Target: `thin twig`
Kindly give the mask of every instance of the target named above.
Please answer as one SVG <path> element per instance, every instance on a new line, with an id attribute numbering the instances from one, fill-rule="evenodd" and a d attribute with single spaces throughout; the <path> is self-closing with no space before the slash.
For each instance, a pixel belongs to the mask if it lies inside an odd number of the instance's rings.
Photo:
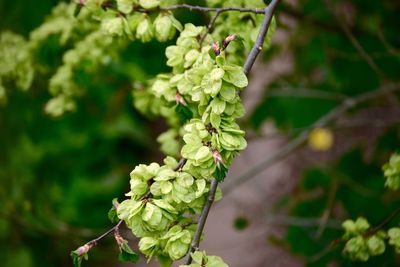
<path id="1" fill-rule="evenodd" d="M 379 39 L 382 43 L 386 49 L 389 53 L 390 54 L 397 57 L 398 56 L 400 56 L 400 50 L 397 49 L 390 44 L 389 43 L 386 38 L 384 34 L 383 30 L 381 26 L 380 25 L 377 29 L 377 35 Z"/>
<path id="2" fill-rule="evenodd" d="M 265 15 L 264 19 L 261 26 L 259 33 L 257 37 L 256 42 L 247 58 L 245 63 L 244 66 L 244 72 L 247 76 L 248 75 L 258 55 L 261 51 L 263 47 L 264 41 L 272 19 L 275 10 L 280 0 L 272 0 L 270 4 L 264 9 Z"/>
<path id="3" fill-rule="evenodd" d="M 192 260 L 191 253 L 197 250 L 199 246 L 200 240 L 208 215 L 210 209 L 214 201 L 216 190 L 218 185 L 218 181 L 214 178 L 212 178 L 209 192 L 208 193 L 207 201 L 206 202 L 199 217 L 199 219 L 195 233 L 188 252 L 187 257 L 186 264 L 191 264 Z"/>
<path id="4" fill-rule="evenodd" d="M 306 261 L 309 263 L 315 262 L 327 254 L 331 252 L 332 248 L 344 241 L 346 241 L 342 239 L 335 239 L 327 246 L 321 251 L 310 258 Z M 366 232 L 363 236 L 366 237 L 373 235 L 380 230 L 387 224 L 390 222 L 399 215 L 400 215 L 400 208 L 398 208 L 387 217 L 384 221 L 377 226 Z"/>
<path id="5" fill-rule="evenodd" d="M 329 129 L 333 131 L 338 131 L 351 129 L 356 128 L 363 128 L 367 129 L 378 128 L 383 128 L 400 124 L 400 120 L 394 120 L 382 121 L 381 119 L 377 120 L 363 119 L 365 120 L 356 120 L 329 126 L 324 126 L 325 129 Z M 281 138 L 285 135 L 288 136 L 292 136 L 302 131 L 307 129 L 311 130 L 315 128 L 313 125 L 305 127 L 294 128 L 284 131 L 276 131 L 264 133 L 258 133 L 250 132 L 246 134 L 246 138 L 248 141 L 263 138 L 261 139 L 266 139 Z"/>
<path id="6" fill-rule="evenodd" d="M 307 140 L 311 129 L 323 127 L 350 109 L 366 101 L 395 92 L 400 90 L 400 83 L 390 83 L 392 84 L 387 84 L 381 87 L 376 90 L 361 94 L 355 97 L 343 101 L 342 104 L 332 110 L 313 123 L 311 128 L 304 131 L 273 155 L 260 162 L 243 173 L 230 179 L 231 183 L 229 183 L 222 189 L 226 195 L 239 185 L 252 179 L 259 173 L 281 160 L 298 148 Z"/>
<path id="7" fill-rule="evenodd" d="M 343 31 L 350 41 L 353 46 L 357 51 L 360 55 L 376 73 L 380 78 L 384 79 L 385 75 L 365 50 L 351 31 L 344 19 L 340 17 L 340 15 L 336 12 L 335 11 L 332 2 L 329 0 L 325 0 L 325 2 L 328 8 L 335 17 Z"/>
<path id="8" fill-rule="evenodd" d="M 207 35 L 211 32 L 212 28 L 214 25 L 216 21 L 216 20 L 221 13 L 221 11 L 217 11 L 210 21 L 207 27 L 207 30 L 206 31 L 201 38 L 199 42 L 201 46 L 204 41 Z"/>
<path id="9" fill-rule="evenodd" d="M 88 242 L 84 245 L 80 247 L 76 250 L 77 254 L 77 256 L 81 256 L 86 253 L 93 247 L 97 245 L 98 242 L 112 233 L 119 230 L 120 225 L 122 224 L 123 220 L 120 220 L 117 224 L 107 231 L 100 236 Z"/>
<path id="10" fill-rule="evenodd" d="M 222 13 L 220 12 L 235 11 L 245 13 L 247 13 L 264 14 L 265 10 L 262 8 L 251 8 L 231 7 L 215 8 L 199 6 L 195 6 L 186 4 L 181 4 L 177 5 L 173 5 L 165 7 L 160 7 L 160 10 L 164 10 L 168 11 L 180 9 L 187 9 L 191 11 L 210 12 L 217 12 Z"/>
<path id="11" fill-rule="evenodd" d="M 315 235 L 316 239 L 322 238 L 321 237 L 327 226 L 333 207 L 335 199 L 336 194 L 338 189 L 338 181 L 335 179 L 333 179 L 331 189 L 330 187 L 327 203 L 327 205 L 320 219 L 319 226 L 317 231 Z"/>
<path id="12" fill-rule="evenodd" d="M 266 219 L 268 225 L 290 226 L 293 226 L 305 228 L 312 228 L 320 226 L 320 224 L 321 218 L 313 217 L 308 217 L 308 218 L 289 216 L 280 215 L 276 216 L 273 216 Z M 339 220 L 329 219 L 326 223 L 326 227 L 334 229 L 341 229 L 341 223 Z"/>
<path id="13" fill-rule="evenodd" d="M 330 92 L 316 89 L 306 88 L 297 88 L 283 87 L 281 88 L 271 89 L 271 90 L 267 92 L 266 96 L 269 97 L 294 97 L 315 98 L 319 99 L 336 100 L 343 100 L 347 98 L 347 96 L 343 94 L 334 92 Z"/>
<path id="14" fill-rule="evenodd" d="M 390 214 L 384 221 L 377 226 L 373 228 L 365 234 L 366 236 L 370 236 L 374 234 L 380 230 L 386 225 L 399 215 L 400 215 L 400 208 L 398 208 Z"/>
<path id="15" fill-rule="evenodd" d="M 248 8 L 229 6 L 231 7 L 224 7 L 216 8 L 200 6 L 195 5 L 183 4 L 160 7 L 152 9 L 145 9 L 137 6 L 132 10 L 136 12 L 147 13 L 162 11 L 170 11 L 182 9 L 186 9 L 191 11 L 208 12 L 216 12 L 220 13 L 224 12 L 233 11 L 244 13 L 264 14 L 265 10 L 262 8 Z M 106 1 L 105 3 L 101 4 L 101 7 L 108 9 L 117 9 L 116 5 L 110 2 Z M 78 0 L 76 3 L 81 6 L 85 6 L 85 2 L 81 0 Z"/>
<path id="16" fill-rule="evenodd" d="M 183 158 L 181 158 L 181 159 L 177 165 L 177 167 L 176 165 L 173 169 L 173 171 L 177 171 L 181 170 L 186 163 L 187 161 L 187 159 Z"/>
<path id="17" fill-rule="evenodd" d="M 251 69 L 258 55 L 262 49 L 263 43 L 271 21 L 274 12 L 279 0 L 274 0 L 262 11 L 265 15 L 261 28 L 256 41 L 249 55 L 246 60 L 244 67 L 244 72 L 247 76 Z M 199 217 L 199 219 L 195 234 L 192 241 L 188 252 L 186 258 L 186 264 L 191 264 L 192 260 L 191 253 L 198 249 L 199 244 L 200 240 L 208 215 L 209 211 L 214 200 L 216 190 L 218 185 L 218 181 L 214 178 L 212 178 L 210 188 L 208 195 L 206 204 L 205 204 Z M 219 9 L 218 13 L 222 12 L 223 9 Z"/>

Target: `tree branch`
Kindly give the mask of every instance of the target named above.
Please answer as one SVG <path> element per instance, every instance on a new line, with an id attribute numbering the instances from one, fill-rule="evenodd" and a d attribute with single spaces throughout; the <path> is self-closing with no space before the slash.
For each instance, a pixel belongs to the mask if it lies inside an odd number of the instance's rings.
<path id="1" fill-rule="evenodd" d="M 313 217 L 297 217 L 291 216 L 280 215 L 276 216 L 268 217 L 266 221 L 268 225 L 291 226 L 293 226 L 305 228 L 310 228 L 319 227 L 320 225 L 321 218 Z M 326 223 L 326 227 L 333 229 L 341 229 L 341 221 L 332 219 L 328 219 Z"/>
<path id="2" fill-rule="evenodd" d="M 256 41 L 249 55 L 246 60 L 244 67 L 244 72 L 247 76 L 251 69 L 258 55 L 262 49 L 263 43 L 271 21 L 274 12 L 277 5 L 280 0 L 274 0 L 262 11 L 265 15 L 261 28 Z M 199 217 L 197 228 L 186 257 L 186 264 L 191 264 L 192 260 L 191 253 L 198 249 L 199 244 L 200 240 L 208 215 L 210 208 L 214 201 L 215 193 L 218 186 L 218 181 L 214 178 L 212 178 L 210 188 L 208 195 L 206 204 L 205 204 Z M 220 9 L 217 14 L 217 15 L 224 9 Z M 216 19 L 216 17 L 213 18 Z"/>
<path id="3" fill-rule="evenodd" d="M 80 247 L 76 250 L 75 251 L 77 255 L 78 256 L 80 257 L 81 256 L 88 252 L 92 247 L 96 246 L 98 242 L 109 235 L 114 232 L 118 232 L 119 230 L 120 225 L 122 224 L 123 220 L 120 220 L 117 224 L 100 236 L 88 242 L 84 245 Z"/>
<path id="4" fill-rule="evenodd" d="M 258 35 L 256 41 L 256 42 L 247 58 L 245 63 L 244 66 L 244 72 L 247 76 L 248 75 L 258 55 L 261 51 L 263 47 L 264 40 L 270 25 L 270 23 L 277 5 L 278 4 L 280 0 L 272 0 L 270 4 L 264 9 L 264 12 L 265 16 Z"/>
<path id="5" fill-rule="evenodd" d="M 259 173 L 287 156 L 302 145 L 306 141 L 311 130 L 319 127 L 323 127 L 333 120 L 337 118 L 345 112 L 354 107 L 366 101 L 398 91 L 400 91 L 400 83 L 392 83 L 383 86 L 373 91 L 361 94 L 355 97 L 344 100 L 342 104 L 332 110 L 313 123 L 311 128 L 305 130 L 276 153 L 257 164 L 243 173 L 229 180 L 233 182 L 227 184 L 224 189 L 224 193 L 227 194 L 239 185 L 254 178 Z"/>
<path id="6" fill-rule="evenodd" d="M 262 8 L 249 8 L 231 7 L 215 8 L 199 6 L 195 6 L 186 4 L 181 4 L 177 5 L 173 5 L 165 7 L 160 7 L 160 10 L 164 10 L 169 11 L 180 9 L 187 9 L 191 11 L 210 12 L 218 12 L 218 13 L 230 11 L 235 11 L 239 12 L 246 13 L 265 14 L 265 10 Z"/>
<path id="7" fill-rule="evenodd" d="M 217 11 L 215 15 L 212 18 L 209 23 L 207 27 L 207 31 L 204 33 L 199 42 L 201 46 L 204 41 L 206 37 L 211 31 L 212 28 L 215 23 L 216 20 L 221 13 L 221 11 Z"/>
<path id="8" fill-rule="evenodd" d="M 208 215 L 210 209 L 214 201 L 216 190 L 218 185 L 218 181 L 214 178 L 212 178 L 209 192 L 208 193 L 207 200 L 205 204 L 199 217 L 198 224 L 192 241 L 188 252 L 186 258 L 187 256 L 186 264 L 191 264 L 192 260 L 191 253 L 197 250 L 198 249 L 201 237 Z"/>
<path id="9" fill-rule="evenodd" d="M 333 100 L 337 101 L 340 100 L 344 100 L 348 97 L 346 95 L 339 93 L 326 91 L 322 90 L 307 88 L 280 87 L 282 88 L 270 89 L 267 94 L 267 97 L 297 97 L 322 99 Z"/>
<path id="10" fill-rule="evenodd" d="M 186 163 L 187 161 L 187 159 L 183 158 L 181 158 L 181 159 L 177 165 L 177 167 L 176 165 L 173 169 L 173 171 L 178 171 L 182 169 Z"/>
<path id="11" fill-rule="evenodd" d="M 265 14 L 265 8 L 248 8 L 229 6 L 231 7 L 222 7 L 216 8 L 185 4 L 178 4 L 175 5 L 160 7 L 152 9 L 145 9 L 138 6 L 134 7 L 134 11 L 144 13 L 149 13 L 155 11 L 172 11 L 182 9 L 186 9 L 191 11 L 208 12 L 215 12 L 220 13 L 224 12 L 233 11 L 244 13 Z M 117 9 L 116 5 L 111 2 L 107 1 L 100 5 L 108 9 Z M 85 6 L 86 2 L 85 0 L 75 0 L 76 4 L 80 6 Z"/>
<path id="12" fill-rule="evenodd" d="M 399 215 L 400 215 L 400 208 L 398 208 L 390 214 L 384 221 L 377 226 L 373 228 L 365 234 L 365 236 L 369 236 L 373 235 L 383 228 L 386 225 Z"/>
<path id="13" fill-rule="evenodd" d="M 335 11 L 333 4 L 330 0 L 326 0 L 323 2 L 325 2 L 327 6 L 330 11 L 335 17 L 339 25 L 342 29 L 345 34 L 350 41 L 353 46 L 357 51 L 360 55 L 367 63 L 371 68 L 381 79 L 386 79 L 385 75 L 378 66 L 375 62 L 365 50 L 357 39 L 351 31 L 345 20 Z"/>

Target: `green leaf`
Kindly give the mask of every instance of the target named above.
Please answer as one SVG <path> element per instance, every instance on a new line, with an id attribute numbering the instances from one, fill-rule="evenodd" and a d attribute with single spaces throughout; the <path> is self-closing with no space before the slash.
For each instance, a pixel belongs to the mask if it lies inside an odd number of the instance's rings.
<path id="1" fill-rule="evenodd" d="M 223 182 L 226 176 L 228 170 L 224 164 L 220 163 L 215 170 L 214 175 L 215 179 L 219 182 Z"/>
<path id="2" fill-rule="evenodd" d="M 195 156 L 195 160 L 197 161 L 201 161 L 201 163 L 204 159 L 208 158 L 211 153 L 210 148 L 206 146 L 202 146 L 196 153 Z"/>
<path id="3" fill-rule="evenodd" d="M 83 254 L 79 253 L 79 249 L 80 250 L 86 246 L 87 245 L 84 245 L 76 250 L 71 252 L 71 254 L 70 254 L 72 258 L 74 267 L 80 267 L 82 262 L 82 259 L 88 260 L 88 256 L 87 251 L 84 253 Z"/>
<path id="4" fill-rule="evenodd" d="M 385 244 L 382 238 L 380 238 L 375 235 L 373 235 L 367 240 L 367 244 L 369 251 L 372 256 L 376 256 L 381 254 L 384 253 L 385 249 Z"/>
<path id="5" fill-rule="evenodd" d="M 223 78 L 226 81 L 240 88 L 246 87 L 248 84 L 248 80 L 241 67 L 237 66 L 228 66 L 230 67 L 225 67 L 225 74 Z"/>
<path id="6" fill-rule="evenodd" d="M 133 1 L 131 0 L 117 0 L 117 6 L 119 11 L 125 14 L 126 14 L 130 13 L 133 9 Z"/>
<path id="7" fill-rule="evenodd" d="M 247 228 L 249 224 L 249 222 L 247 218 L 245 217 L 239 216 L 234 219 L 234 228 L 239 231 L 241 231 Z"/>
<path id="8" fill-rule="evenodd" d="M 136 33 L 136 37 L 142 41 L 142 42 L 146 42 L 150 41 L 153 36 L 153 28 L 152 24 L 150 20 L 147 16 L 144 15 L 142 18 L 142 21 L 139 22 L 137 26 Z"/>
<path id="9" fill-rule="evenodd" d="M 205 28 L 205 27 L 200 26 L 196 26 L 191 23 L 186 23 L 184 29 L 181 34 L 181 37 L 196 37 L 200 35 L 201 33 Z"/>
<path id="10" fill-rule="evenodd" d="M 215 54 L 211 49 L 210 52 L 211 50 L 210 54 L 211 53 L 214 55 L 215 59 L 215 60 L 217 64 L 220 68 L 223 68 L 226 63 L 225 57 L 225 53 L 224 52 L 217 56 L 215 56 Z"/>
<path id="11" fill-rule="evenodd" d="M 128 244 L 128 241 L 124 240 L 121 246 L 120 247 L 120 252 L 118 257 L 119 261 L 124 262 L 130 262 L 134 263 L 138 262 L 139 258 L 139 255 L 132 250 Z"/>
<path id="12" fill-rule="evenodd" d="M 83 5 L 77 4 L 74 11 L 74 17 L 77 17 L 82 9 L 83 7 Z"/>
<path id="13" fill-rule="evenodd" d="M 183 29 L 183 27 L 181 23 L 171 14 L 170 13 L 169 17 L 173 26 L 179 31 L 181 32 Z"/>
<path id="14" fill-rule="evenodd" d="M 160 265 L 160 267 L 170 267 L 172 265 L 173 261 L 171 260 L 172 259 L 166 256 L 160 255 L 158 256 L 157 257 L 158 261 Z"/>
<path id="15" fill-rule="evenodd" d="M 175 32 L 175 28 L 173 27 L 172 22 L 169 17 L 162 14 L 160 14 L 154 21 L 154 33 L 157 40 L 161 42 L 164 42 L 171 38 Z"/>
<path id="16" fill-rule="evenodd" d="M 211 72 L 207 73 L 203 78 L 201 82 L 201 86 L 206 94 L 210 94 L 212 96 L 216 96 L 218 93 L 222 85 L 222 76 L 223 78 L 225 72 L 223 69 L 219 68 L 214 68 Z"/>
<path id="17" fill-rule="evenodd" d="M 211 103 L 212 112 L 218 114 L 222 114 L 224 111 L 226 106 L 226 102 L 218 98 L 214 98 Z"/>
<path id="18" fill-rule="evenodd" d="M 210 115 L 210 119 L 211 125 L 215 128 L 219 128 L 221 121 L 221 116 L 219 114 L 215 113 L 211 113 Z"/>
<path id="19" fill-rule="evenodd" d="M 222 86 L 221 90 L 220 91 L 220 95 L 222 100 L 227 101 L 229 102 L 234 100 L 236 96 L 236 91 L 234 87 L 232 86 Z"/>
<path id="20" fill-rule="evenodd" d="M 114 198 L 112 202 L 113 204 L 113 205 L 110 210 L 109 209 L 108 216 L 109 220 L 113 223 L 117 223 L 119 220 L 117 213 L 117 212 L 116 208 L 119 204 L 117 200 L 117 198 Z"/>
<path id="21" fill-rule="evenodd" d="M 122 36 L 124 29 L 123 19 L 119 17 L 113 17 L 115 18 L 110 18 L 103 20 L 101 26 L 102 30 L 109 34 L 113 35 Z"/>
<path id="22" fill-rule="evenodd" d="M 80 267 L 81 265 L 82 257 L 78 256 L 74 251 L 70 253 L 72 254 L 71 255 L 73 262 L 73 266 L 76 267 Z"/>
<path id="23" fill-rule="evenodd" d="M 175 111 L 178 115 L 182 123 L 183 123 L 190 120 L 193 116 L 193 112 L 186 106 L 180 103 L 179 102 L 175 108 Z"/>
<path id="24" fill-rule="evenodd" d="M 245 42 L 244 38 L 239 35 L 235 35 L 237 36 L 231 41 L 237 43 L 241 49 L 244 49 L 245 47 Z M 267 31 L 270 32 L 270 30 Z"/>
<path id="25" fill-rule="evenodd" d="M 139 0 L 139 2 L 140 6 L 146 9 L 151 9 L 159 6 L 160 2 L 159 0 Z"/>
<path id="26" fill-rule="evenodd" d="M 214 80 L 220 80 L 224 75 L 225 71 L 223 69 L 219 68 L 217 68 L 213 69 L 210 73 L 210 78 Z"/>
<path id="27" fill-rule="evenodd" d="M 191 254 L 193 261 L 199 264 L 202 264 L 203 262 L 203 257 L 205 257 L 205 253 L 200 251 L 195 251 L 197 252 L 191 253 Z"/>

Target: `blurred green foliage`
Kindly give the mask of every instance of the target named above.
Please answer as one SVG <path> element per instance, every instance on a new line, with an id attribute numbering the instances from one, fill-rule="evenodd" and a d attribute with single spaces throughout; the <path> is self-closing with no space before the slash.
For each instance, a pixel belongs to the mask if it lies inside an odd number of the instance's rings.
<path id="1" fill-rule="evenodd" d="M 123 61 L 115 62 L 99 70 L 97 76 L 93 77 L 82 71 L 75 74 L 79 85 L 87 89 L 87 95 L 79 100 L 78 111 L 56 119 L 52 118 L 44 113 L 44 106 L 50 95 L 47 90 L 47 76 L 36 80 L 29 93 L 9 89 L 8 104 L 0 109 L 0 200 L 2 204 L 0 214 L 0 258 L 4 267 L 15 266 L 72 266 L 68 252 L 102 232 L 111 225 L 107 217 L 107 212 L 111 206 L 111 199 L 122 195 L 129 187 L 129 171 L 139 162 L 147 161 L 157 156 L 159 152 L 153 142 L 157 135 L 149 131 L 149 122 L 135 111 L 132 105 L 130 80 L 142 81 L 166 68 L 159 61 L 164 57 L 163 46 L 153 43 L 144 45 L 133 42 L 122 54 Z M 58 1 L 18 1 L 1 1 L 0 6 L 0 30 L 10 30 L 28 36 L 29 32 L 42 23 L 44 18 Z M 37 56 L 38 61 L 52 69 L 61 63 L 61 52 L 56 36 L 52 36 L 44 44 Z M 103 245 L 103 253 L 93 253 L 92 260 L 85 266 L 111 266 L 116 259 L 117 248 L 111 240 Z M 150 49 L 153 53 L 146 53 Z"/>
<path id="2" fill-rule="evenodd" d="M 294 57 L 294 72 L 278 77 L 265 93 L 265 98 L 252 115 L 249 123 L 257 130 L 267 120 L 272 120 L 282 133 L 290 137 L 310 127 L 319 118 L 342 103 L 346 98 L 359 95 L 369 91 L 376 90 L 388 82 L 400 82 L 400 31 L 398 20 L 400 5 L 397 1 L 334 1 L 300 0 L 295 6 L 285 5 L 280 11 L 295 21 L 294 30 L 289 27 L 289 51 Z M 333 150 L 336 154 L 335 159 L 321 164 L 317 167 L 306 163 L 303 174 L 299 173 L 301 180 L 294 193 L 282 200 L 292 216 L 311 220 L 323 218 L 329 211 L 328 219 L 340 222 L 347 218 L 354 219 L 362 215 L 374 226 L 380 225 L 400 204 L 400 192 L 389 192 L 384 187 L 385 180 L 381 168 L 384 163 L 388 161 L 390 154 L 398 149 L 400 144 L 400 130 L 398 121 L 380 128 L 380 134 L 368 141 L 373 148 L 367 162 L 365 158 L 365 146 L 350 146 L 343 151 L 340 144 L 336 144 Z M 289 226 L 284 242 L 285 246 L 304 260 L 307 266 L 325 266 L 334 261 L 340 266 L 400 266 L 399 257 L 395 255 L 393 248 L 387 248 L 385 253 L 364 263 L 350 261 L 341 254 L 344 244 L 340 239 L 344 231 L 337 227 L 327 227 L 322 219 L 317 226 L 308 228 L 296 226 Z M 392 95 L 393 102 L 386 100 L 374 100 L 351 110 L 351 114 L 360 114 L 378 108 L 390 112 L 391 108 L 398 108 L 398 96 Z M 375 116 L 370 112 L 365 119 L 364 126 L 349 125 L 347 133 L 354 136 L 372 130 Z M 332 123 L 326 126 L 340 137 L 340 125 Z M 362 55 L 350 38 L 355 38 L 369 58 Z M 395 218 L 383 229 L 399 225 L 400 218 Z M 353 36 L 347 36 L 340 24 L 345 24 Z M 336 12 L 341 12 L 338 19 L 333 14 L 328 2 Z M 273 52 L 278 53 L 282 48 L 275 45 Z M 371 66 L 368 60 L 372 60 L 376 67 Z M 267 60 L 275 54 L 266 54 Z M 384 124 L 386 116 L 378 121 Z"/>
<path id="3" fill-rule="evenodd" d="M 74 44 L 60 45 L 60 35 L 52 34 L 36 50 L 34 61 L 44 70 L 37 75 L 29 92 L 22 92 L 7 83 L 7 104 L 0 107 L 0 200 L 2 204 L 0 214 L 0 258 L 4 267 L 19 266 L 28 267 L 71 266 L 70 251 L 102 233 L 112 225 L 106 216 L 114 196 L 122 199 L 129 188 L 129 173 L 136 164 L 160 159 L 160 152 L 155 139 L 166 127 L 163 121 L 150 121 L 138 113 L 132 105 L 132 81 L 142 82 L 168 69 L 163 63 L 165 47 L 171 43 L 161 43 L 154 41 L 148 43 L 132 42 L 122 51 L 118 59 L 96 69 L 96 76 L 86 72 L 85 61 L 74 71 L 74 82 L 80 87 L 85 89 L 85 95 L 77 100 L 77 111 L 54 119 L 45 112 L 44 108 L 51 95 L 47 90 L 49 79 L 62 63 L 62 54 Z M 0 32 L 9 31 L 28 37 L 31 31 L 40 26 L 56 4 L 62 1 L 53 0 L 35 1 L 33 0 L 0 1 Z M 110 238 L 100 245 L 102 249 L 91 254 L 91 260 L 84 266 L 112 266 L 117 261 L 118 249 L 114 239 Z M 207 18 L 197 14 L 177 12 L 177 16 L 184 22 L 190 21 L 194 22 L 203 21 Z"/>

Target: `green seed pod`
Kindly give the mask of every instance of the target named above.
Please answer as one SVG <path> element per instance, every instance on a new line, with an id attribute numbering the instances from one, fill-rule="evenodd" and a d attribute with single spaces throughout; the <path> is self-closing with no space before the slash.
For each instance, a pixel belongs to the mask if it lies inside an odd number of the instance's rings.
<path id="1" fill-rule="evenodd" d="M 153 256 L 157 254 L 160 249 L 160 244 L 158 240 L 158 239 L 151 237 L 144 237 L 140 239 L 139 244 L 139 249 L 142 253 L 148 257 L 148 259 L 149 261 L 152 257 Z"/>
<path id="2" fill-rule="evenodd" d="M 130 0 L 117 0 L 117 6 L 119 11 L 125 14 L 130 14 L 128 13 L 132 12 L 134 4 L 138 3 L 136 2 L 138 1 Z"/>
<path id="3" fill-rule="evenodd" d="M 153 35 L 153 28 L 150 20 L 148 16 L 147 15 L 143 15 L 142 19 L 139 23 L 136 30 L 136 37 L 139 39 L 143 42 L 148 42 L 152 39 Z"/>
<path id="4" fill-rule="evenodd" d="M 139 5 L 144 8 L 147 9 L 151 9 L 159 6 L 160 5 L 160 1 L 158 0 L 139 0 Z"/>
<path id="5" fill-rule="evenodd" d="M 123 19 L 124 18 L 118 17 L 114 17 L 114 18 L 103 19 L 101 26 L 102 30 L 107 33 L 113 35 L 122 36 L 123 32 L 124 32 Z"/>
<path id="6" fill-rule="evenodd" d="M 165 42 L 173 37 L 176 31 L 175 27 L 172 24 L 172 22 L 168 15 L 161 14 L 160 13 L 154 21 L 154 34 L 157 40 L 161 42 Z"/>

